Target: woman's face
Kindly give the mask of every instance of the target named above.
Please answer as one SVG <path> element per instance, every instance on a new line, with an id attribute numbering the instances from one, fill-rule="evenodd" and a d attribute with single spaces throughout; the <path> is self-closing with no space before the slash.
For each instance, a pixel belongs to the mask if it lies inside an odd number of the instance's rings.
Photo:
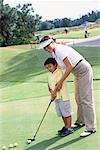
<path id="1" fill-rule="evenodd" d="M 45 51 L 49 53 L 52 53 L 53 52 L 55 48 L 54 43 L 51 43 L 45 47 L 44 48 Z"/>

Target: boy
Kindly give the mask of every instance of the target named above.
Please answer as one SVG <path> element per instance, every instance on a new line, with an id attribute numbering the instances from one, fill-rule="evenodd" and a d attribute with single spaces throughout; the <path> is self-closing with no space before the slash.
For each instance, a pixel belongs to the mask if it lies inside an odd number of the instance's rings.
<path id="1" fill-rule="evenodd" d="M 71 123 L 72 119 L 71 114 L 70 102 L 68 98 L 67 87 L 67 83 L 65 80 L 63 83 L 61 90 L 57 92 L 55 91 L 54 91 L 56 84 L 59 80 L 62 77 L 63 73 L 62 69 L 58 67 L 58 65 L 55 59 L 53 58 L 49 58 L 45 61 L 44 65 L 50 73 L 48 80 L 48 84 L 49 92 L 51 93 L 51 97 L 52 101 L 55 101 L 56 111 L 58 115 L 62 117 L 64 123 L 64 127 L 60 130 L 59 129 L 58 134 L 62 137 L 66 136 L 72 133 L 73 133 L 73 129 L 71 127 Z"/>

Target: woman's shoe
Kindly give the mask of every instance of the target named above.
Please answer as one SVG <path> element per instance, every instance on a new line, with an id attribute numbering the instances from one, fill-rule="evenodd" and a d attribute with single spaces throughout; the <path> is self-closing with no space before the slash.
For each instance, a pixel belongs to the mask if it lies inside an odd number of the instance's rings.
<path id="1" fill-rule="evenodd" d="M 96 130 L 92 131 L 85 131 L 80 134 L 80 137 L 86 137 L 96 132 Z"/>

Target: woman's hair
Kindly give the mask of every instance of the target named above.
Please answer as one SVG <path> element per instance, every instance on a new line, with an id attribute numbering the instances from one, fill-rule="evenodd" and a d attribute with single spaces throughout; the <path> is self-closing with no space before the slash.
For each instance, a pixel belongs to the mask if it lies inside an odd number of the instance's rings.
<path id="1" fill-rule="evenodd" d="M 55 43 L 56 41 L 56 39 L 54 38 L 52 38 L 48 36 L 44 36 L 40 41 L 40 43 L 41 43 L 47 40 L 52 39 L 53 39 Z"/>
<path id="2" fill-rule="evenodd" d="M 49 58 L 44 62 L 44 66 L 47 66 L 45 65 L 49 64 L 57 65 L 57 60 L 56 62 L 55 58 L 51 58 L 53 57 Z"/>

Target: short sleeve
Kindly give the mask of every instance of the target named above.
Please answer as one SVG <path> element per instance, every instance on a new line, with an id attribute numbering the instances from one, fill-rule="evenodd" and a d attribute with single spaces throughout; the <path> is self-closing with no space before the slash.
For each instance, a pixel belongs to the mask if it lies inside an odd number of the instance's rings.
<path id="1" fill-rule="evenodd" d="M 68 58 L 68 51 L 64 48 L 62 49 L 58 49 L 56 53 L 59 58 L 63 61 L 67 56 Z"/>

